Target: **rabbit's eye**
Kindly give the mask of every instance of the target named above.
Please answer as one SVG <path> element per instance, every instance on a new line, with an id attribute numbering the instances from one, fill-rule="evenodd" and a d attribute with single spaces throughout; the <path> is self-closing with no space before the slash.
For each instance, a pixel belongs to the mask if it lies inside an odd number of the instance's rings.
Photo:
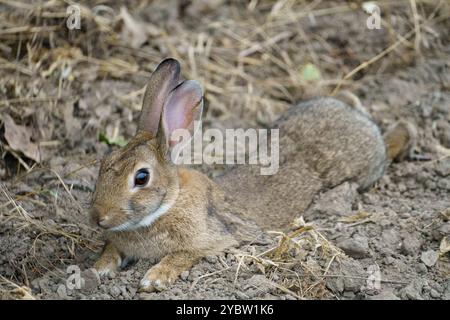
<path id="1" fill-rule="evenodd" d="M 146 169 L 141 169 L 137 171 L 135 175 L 134 182 L 135 186 L 144 186 L 148 183 L 150 175 L 148 170 Z"/>

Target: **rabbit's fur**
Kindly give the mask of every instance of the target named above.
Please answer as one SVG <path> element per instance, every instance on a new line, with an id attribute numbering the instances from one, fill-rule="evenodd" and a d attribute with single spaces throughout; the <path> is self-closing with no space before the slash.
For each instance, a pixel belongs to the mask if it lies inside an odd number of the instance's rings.
<path id="1" fill-rule="evenodd" d="M 395 142 L 395 135 L 386 135 L 391 145 L 396 145 L 396 150 L 388 151 L 377 125 L 363 112 L 332 98 L 318 98 L 294 106 L 272 126 L 280 130 L 280 160 L 278 174 L 262 177 L 254 166 L 240 166 L 214 181 L 199 172 L 174 165 L 168 157 L 168 152 L 177 143 L 169 138 L 171 132 L 179 127 L 193 131 L 193 121 L 201 118 L 202 98 L 201 89 L 197 83 L 187 81 L 179 85 L 179 63 L 172 59 L 165 59 L 153 73 L 146 91 L 137 134 L 126 146 L 106 156 L 102 161 L 91 208 L 91 218 L 105 230 L 106 244 L 103 252 L 95 267 L 102 275 L 116 270 L 125 258 L 150 258 L 160 261 L 145 274 L 141 282 L 141 289 L 147 291 L 164 288 L 167 284 L 175 280 L 181 272 L 188 269 L 202 256 L 221 251 L 244 241 L 250 241 L 258 235 L 260 228 L 283 228 L 307 209 L 315 194 L 348 181 L 357 183 L 361 190 L 367 189 L 381 177 L 388 162 L 405 149 L 410 141 Z M 132 186 L 137 170 L 147 168 L 150 174 L 149 182 L 143 187 Z"/>

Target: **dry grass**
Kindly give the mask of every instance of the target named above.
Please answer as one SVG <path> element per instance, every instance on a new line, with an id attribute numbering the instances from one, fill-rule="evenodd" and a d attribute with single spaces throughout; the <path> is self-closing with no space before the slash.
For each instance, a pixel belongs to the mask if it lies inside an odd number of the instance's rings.
<path id="1" fill-rule="evenodd" d="M 198 79 L 205 87 L 205 126 L 213 122 L 245 118 L 250 125 L 267 125 L 294 102 L 310 96 L 336 94 L 342 89 L 356 90 L 360 79 L 375 77 L 389 69 L 402 68 L 428 52 L 438 54 L 443 40 L 436 36 L 435 25 L 448 22 L 449 13 L 447 1 L 418 0 L 377 1 L 383 13 L 382 25 L 389 33 L 361 30 L 354 36 L 328 34 L 328 30 L 348 28 L 359 23 L 364 30 L 367 16 L 361 9 L 359 1 L 310 1 L 276 0 L 240 2 L 230 2 L 226 7 L 198 2 L 185 7 L 182 1 L 172 8 L 163 1 L 130 1 L 104 2 L 94 9 L 98 1 L 83 1 L 81 8 L 81 30 L 68 30 L 66 26 L 66 8 L 72 1 L 52 0 L 35 2 L 0 0 L 0 70 L 4 76 L 0 81 L 0 126 L 4 126 L 2 115 L 8 113 L 19 123 L 39 128 L 43 125 L 31 110 L 44 109 L 47 122 L 61 122 L 61 117 L 55 116 L 62 105 L 82 99 L 83 86 L 94 86 L 97 80 L 110 79 L 134 82 L 135 91 L 116 97 L 136 115 L 138 111 L 146 78 L 162 58 L 171 56 L 181 61 L 184 77 Z M 277 289 L 297 297 L 327 297 L 323 281 L 330 276 L 329 267 L 342 254 L 312 226 L 299 221 L 298 229 L 288 234 L 280 234 L 277 246 L 258 254 L 242 254 L 237 256 L 236 279 L 243 268 L 256 267 L 269 279 L 279 279 L 273 282 Z M 70 239 L 72 245 L 66 249 L 73 253 L 76 245 L 96 245 L 82 235 L 68 232 L 60 226 L 50 226 L 30 215 L 17 201 L 41 201 L 39 192 L 33 195 L 13 195 L 1 184 L 0 224 L 15 218 L 19 229 L 32 228 L 38 231 L 35 240 L 44 234 Z M 1 137 L 0 147 L 1 157 L 12 156 L 16 161 L 13 166 L 0 164 L 0 170 L 9 170 L 2 176 L 15 177 L 14 183 L 24 180 L 28 175 L 44 169 L 46 164 L 35 164 L 17 150 L 12 150 Z M 49 157 L 68 149 L 63 136 L 54 128 L 48 130 L 46 139 L 39 140 Z M 0 284 L 0 292 L 31 298 L 26 290 L 5 279 Z M 60 172 L 52 171 L 56 184 L 63 188 L 77 210 L 83 211 Z M 315 263 L 317 259 L 327 260 L 324 268 Z M 125 5 L 129 8 L 127 12 L 120 8 Z"/>
<path id="2" fill-rule="evenodd" d="M 31 293 L 31 292 L 30 288 L 24 286 L 20 286 L 13 282 L 0 275 L 0 300 L 8 300 L 12 299 L 19 300 L 35 300 L 35 299 Z"/>
<path id="3" fill-rule="evenodd" d="M 243 254 L 238 256 L 239 263 L 236 273 L 236 280 L 241 266 L 246 263 L 253 263 L 271 282 L 281 292 L 290 294 L 298 299 L 309 299 L 313 298 L 317 299 L 330 298 L 330 294 L 325 287 L 326 277 L 330 276 L 329 271 L 331 266 L 339 257 L 344 255 L 342 251 L 329 242 L 317 229 L 312 223 L 306 223 L 301 217 L 294 222 L 296 229 L 288 234 L 280 232 L 275 232 L 278 236 L 278 241 L 277 245 L 263 252 L 256 255 Z M 321 261 L 323 266 L 318 262 Z"/>
<path id="4" fill-rule="evenodd" d="M 431 35 L 423 31 L 432 28 L 432 23 L 446 19 L 444 15 L 436 17 L 436 13 L 444 10 L 445 3 L 432 1 L 379 1 L 382 10 L 386 8 L 400 12 L 395 18 L 404 19 L 405 32 L 397 32 L 395 42 L 381 46 L 376 54 L 362 52 L 361 56 L 367 56 L 366 60 L 352 62 L 352 68 L 345 64 L 344 59 L 353 59 L 352 53 L 342 51 L 328 40 L 311 34 L 306 28 L 311 24 L 320 29 L 334 23 L 338 28 L 342 27 L 336 17 L 341 14 L 359 11 L 358 15 L 361 25 L 365 27 L 365 15 L 356 3 L 323 3 L 319 1 L 252 1 L 247 4 L 237 3 L 225 9 L 211 5 L 198 6 L 191 10 L 202 10 L 208 13 L 216 11 L 225 18 L 217 19 L 215 14 L 205 15 L 200 11 L 198 15 L 199 23 L 189 21 L 192 17 L 187 10 L 172 8 L 182 20 L 169 23 L 160 20 L 160 25 L 142 22 L 134 12 L 132 23 L 147 30 L 148 44 L 134 48 L 136 38 L 143 36 L 127 29 L 119 3 L 103 5 L 103 16 L 95 13 L 93 9 L 95 2 L 81 7 L 82 30 L 67 30 L 65 23 L 65 11 L 70 1 L 51 0 L 38 4 L 27 4 L 19 2 L 0 1 L 7 10 L 1 13 L 0 37 L 3 49 L 0 53 L 1 61 L 0 68 L 17 72 L 29 77 L 49 78 L 59 75 L 58 84 L 61 88 L 92 77 L 93 70 L 101 76 L 123 79 L 146 77 L 163 56 L 172 56 L 180 60 L 186 77 L 198 79 L 205 87 L 207 101 L 210 107 L 205 118 L 221 116 L 241 115 L 244 110 L 253 122 L 268 123 L 278 114 L 292 103 L 307 95 L 336 93 L 342 86 L 352 85 L 353 79 L 365 69 L 392 53 L 391 58 L 400 57 L 407 60 L 409 39 L 415 35 L 414 48 L 419 55 L 423 39 Z M 32 103 L 34 99 L 60 99 L 61 89 L 55 97 L 22 97 L 0 100 L 2 106 Z M 328 76 L 310 82 L 300 71 L 310 62 Z M 147 5 L 132 2 L 128 6 L 143 9 Z M 120 37 L 125 27 L 129 32 L 127 38 Z M 421 16 L 425 9 L 435 14 Z M 388 15 L 383 22 L 388 25 L 392 19 Z M 367 72 L 368 76 L 377 72 L 375 68 Z M 414 28 L 408 28 L 411 20 Z"/>

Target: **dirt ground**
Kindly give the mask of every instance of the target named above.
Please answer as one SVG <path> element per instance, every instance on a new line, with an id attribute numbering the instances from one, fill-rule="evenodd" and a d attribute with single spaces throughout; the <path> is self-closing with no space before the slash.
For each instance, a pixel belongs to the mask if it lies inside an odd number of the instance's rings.
<path id="1" fill-rule="evenodd" d="M 73 299 L 450 299 L 450 84 L 449 7 L 446 1 L 378 1 L 384 21 L 379 30 L 366 28 L 367 13 L 361 9 L 362 1 L 252 1 L 246 2 L 208 1 L 97 1 L 83 2 L 81 30 L 68 30 L 65 23 L 66 4 L 61 1 L 14 4 L 0 2 L 0 106 L 0 298 Z M 165 291 L 153 293 L 137 293 L 139 281 L 153 261 L 138 261 L 106 279 L 101 279 L 91 268 L 101 249 L 101 232 L 89 224 L 87 210 L 102 155 L 128 140 L 134 134 L 145 82 L 155 65 L 167 55 L 181 60 L 184 77 L 198 79 L 205 87 L 205 128 L 266 127 L 293 103 L 315 95 L 330 95 L 337 86 L 355 93 L 383 130 L 396 120 L 407 119 L 419 129 L 415 152 L 422 160 L 413 159 L 391 165 L 381 180 L 368 192 L 359 194 L 351 184 L 345 184 L 317 196 L 312 208 L 293 217 L 291 233 L 267 232 L 259 242 L 203 259 Z M 213 177 L 229 169 L 201 166 L 201 170 Z M 77 283 L 78 270 L 83 281 Z"/>

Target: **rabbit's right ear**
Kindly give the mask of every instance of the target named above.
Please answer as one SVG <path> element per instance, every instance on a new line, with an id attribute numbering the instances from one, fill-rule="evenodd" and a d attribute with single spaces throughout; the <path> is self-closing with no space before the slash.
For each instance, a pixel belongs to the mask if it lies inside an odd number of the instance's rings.
<path id="1" fill-rule="evenodd" d="M 195 132 L 199 127 L 201 119 L 203 107 L 203 91 L 200 84 L 194 80 L 186 80 L 175 88 L 169 95 L 163 109 L 161 118 L 160 129 L 158 133 L 159 137 L 159 147 L 163 156 L 167 156 L 177 144 L 179 146 L 191 140 Z M 187 140 L 181 144 L 177 137 L 172 136 L 180 133 L 180 129 Z"/>
<path id="2" fill-rule="evenodd" d="M 138 130 L 146 131 L 152 134 L 152 136 L 156 137 L 158 131 L 162 110 L 169 93 L 178 85 L 180 73 L 180 66 L 178 61 L 172 58 L 168 58 L 161 62 L 151 76 L 146 88 L 144 96 L 143 103 L 138 125 Z"/>

